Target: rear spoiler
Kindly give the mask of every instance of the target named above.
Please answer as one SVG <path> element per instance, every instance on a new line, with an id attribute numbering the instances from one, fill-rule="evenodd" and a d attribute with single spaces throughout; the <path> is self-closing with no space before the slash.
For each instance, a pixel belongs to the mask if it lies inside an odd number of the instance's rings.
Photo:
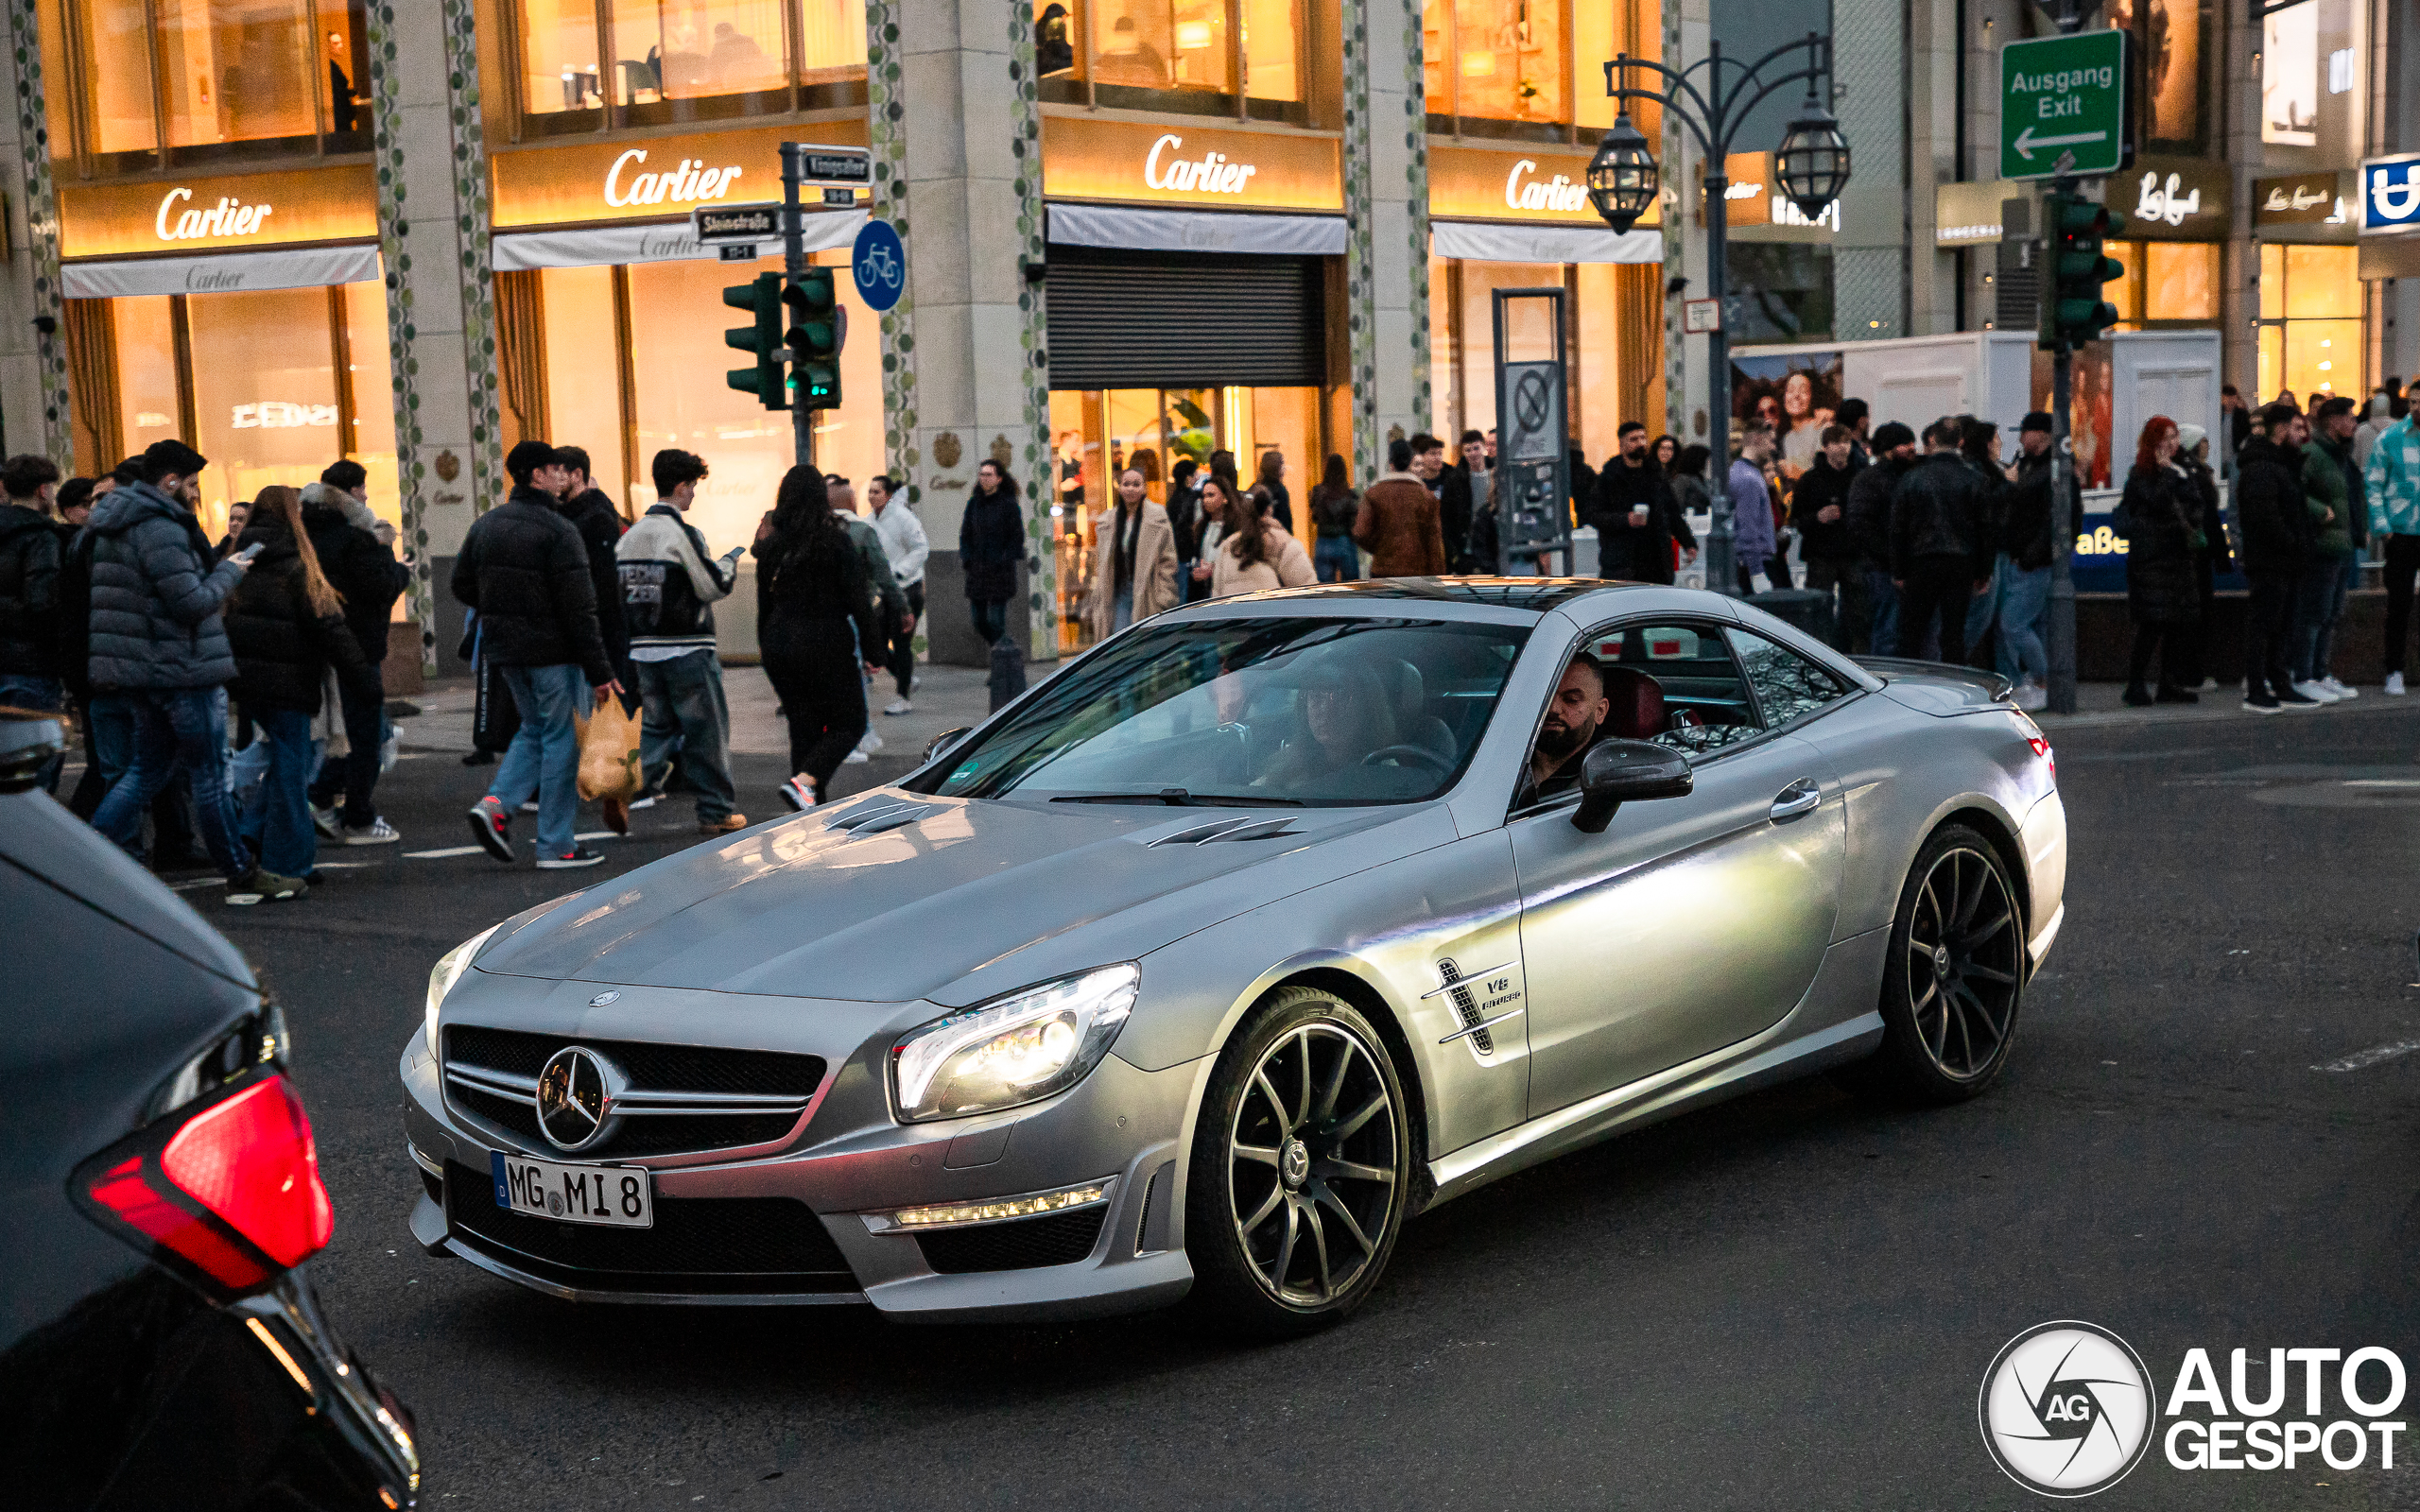
<path id="1" fill-rule="evenodd" d="M 1996 673 L 1974 667 L 1910 658 L 1870 656 L 1858 656 L 1851 659 L 1860 667 L 1887 681 L 1897 677 L 1919 675 L 1962 680 L 1982 687 L 1993 701 L 2014 702 L 2014 688 L 2010 681 Z"/>

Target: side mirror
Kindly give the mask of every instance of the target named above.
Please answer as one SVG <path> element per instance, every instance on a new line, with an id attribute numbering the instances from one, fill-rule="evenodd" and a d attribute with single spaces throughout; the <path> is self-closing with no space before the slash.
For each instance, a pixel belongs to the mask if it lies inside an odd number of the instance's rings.
<path id="1" fill-rule="evenodd" d="M 1592 747 L 1583 760 L 1580 788 L 1582 800 L 1572 816 L 1572 824 L 1584 833 L 1601 833 L 1622 802 L 1685 796 L 1693 791 L 1693 776 L 1685 753 L 1650 742 L 1618 739 L 1605 741 Z"/>
<path id="2" fill-rule="evenodd" d="M 924 763 L 930 763 L 970 732 L 973 727 L 957 727 L 935 737 L 925 748 L 923 759 Z"/>

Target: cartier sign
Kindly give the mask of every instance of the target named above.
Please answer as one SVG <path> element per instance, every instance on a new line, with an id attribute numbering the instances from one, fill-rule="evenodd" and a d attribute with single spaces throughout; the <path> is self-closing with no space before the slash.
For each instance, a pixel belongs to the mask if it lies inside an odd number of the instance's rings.
<path id="1" fill-rule="evenodd" d="M 500 150 L 491 156 L 493 224 L 500 230 L 683 217 L 697 205 L 768 198 L 779 190 L 781 168 L 779 146 L 798 129 L 778 127 L 629 141 L 587 142 Z M 830 123 L 817 126 L 818 134 L 850 146 L 849 135 L 863 136 L 862 124 Z"/>
<path id="2" fill-rule="evenodd" d="M 1586 198 L 1587 154 L 1531 146 L 1511 149 L 1434 144 L 1429 147 L 1428 205 L 1433 218 L 1553 223 L 1593 227 L 1603 225 Z M 1640 225 L 1658 224 L 1659 209 L 1651 209 Z"/>
<path id="3" fill-rule="evenodd" d="M 1044 118 L 1044 192 L 1053 198 L 1182 205 L 1197 208 L 1341 210 L 1342 200 L 1340 147 L 1337 137 L 1315 133 L 1259 131 L 1188 124 L 1179 127 L 1053 115 Z"/>
<path id="4" fill-rule="evenodd" d="M 105 185 L 65 185 L 60 190 L 61 255 L 70 259 L 155 253 L 213 252 L 235 249 L 373 240 L 377 233 L 374 177 L 368 166 L 335 167 Z"/>

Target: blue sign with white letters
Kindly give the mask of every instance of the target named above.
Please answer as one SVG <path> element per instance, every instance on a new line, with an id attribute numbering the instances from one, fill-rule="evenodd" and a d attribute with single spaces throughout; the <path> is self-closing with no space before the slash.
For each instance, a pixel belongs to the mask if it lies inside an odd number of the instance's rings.
<path id="1" fill-rule="evenodd" d="M 2363 162 L 2360 169 L 2360 231 L 2365 235 L 2420 231 L 2420 153 L 2406 153 Z"/>
<path id="2" fill-rule="evenodd" d="M 854 240 L 851 266 L 858 295 L 873 312 L 887 312 L 895 306 L 905 292 L 905 266 L 904 245 L 894 227 L 884 218 L 870 218 Z"/>

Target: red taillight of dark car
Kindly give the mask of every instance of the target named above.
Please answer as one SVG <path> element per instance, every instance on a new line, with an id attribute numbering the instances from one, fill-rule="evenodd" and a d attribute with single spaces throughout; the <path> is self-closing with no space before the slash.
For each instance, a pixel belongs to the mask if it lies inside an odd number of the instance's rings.
<path id="1" fill-rule="evenodd" d="M 88 1211 L 139 1235 L 164 1259 L 233 1294 L 254 1290 L 323 1247 L 332 1234 L 332 1207 L 319 1172 L 311 1127 L 299 1097 L 284 1076 L 270 1074 L 239 1086 L 229 1094 L 166 1119 L 85 1165 L 76 1180 Z"/>

